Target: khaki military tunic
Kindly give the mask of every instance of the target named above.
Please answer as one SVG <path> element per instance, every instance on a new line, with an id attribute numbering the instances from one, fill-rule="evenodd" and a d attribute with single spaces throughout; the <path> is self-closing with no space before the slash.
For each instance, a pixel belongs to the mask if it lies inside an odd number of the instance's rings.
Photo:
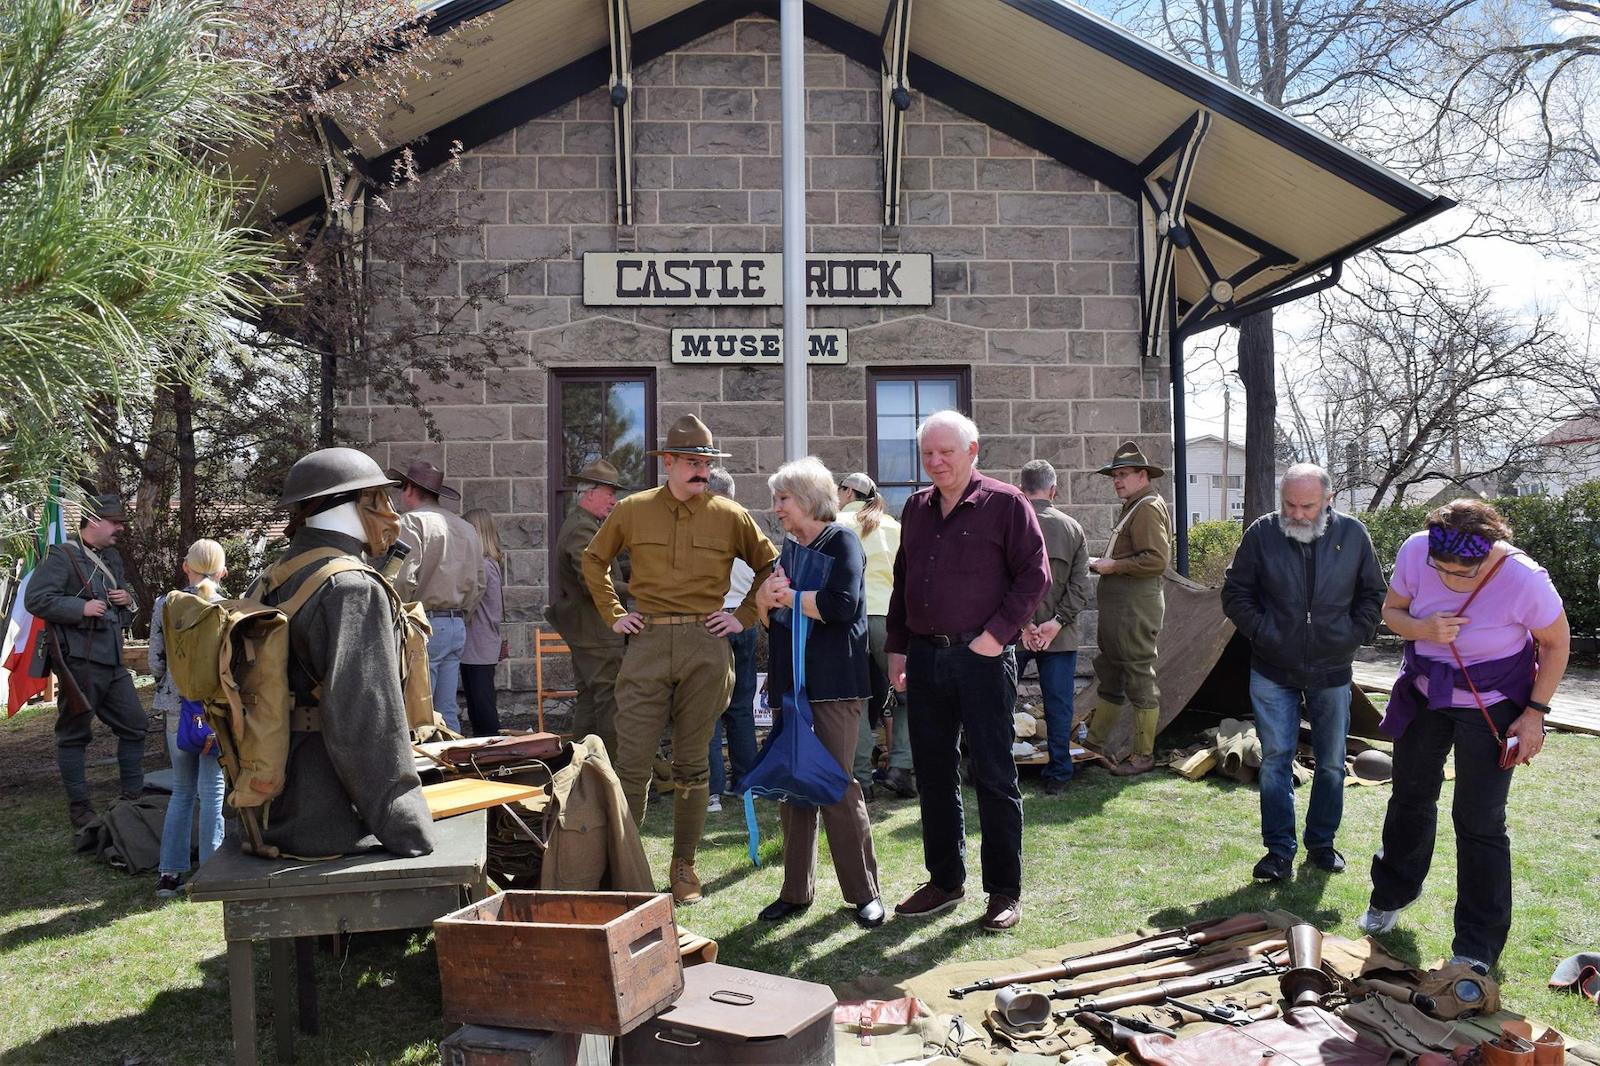
<path id="1" fill-rule="evenodd" d="M 613 764 L 617 758 L 615 682 L 622 662 L 625 641 L 597 611 L 583 576 L 583 554 L 601 525 L 600 519 L 579 507 L 565 519 L 556 543 L 557 599 L 547 610 L 545 615 L 571 649 L 577 691 L 572 731 L 579 739 L 592 734 L 600 737 Z M 622 582 L 620 564 L 614 559 L 611 566 L 612 586 L 621 600 L 627 597 L 626 587 Z"/>
<path id="2" fill-rule="evenodd" d="M 1170 511 L 1153 485 L 1143 493 L 1126 501 L 1105 558 L 1112 559 L 1114 568 L 1100 577 L 1098 593 L 1098 654 L 1094 663 L 1098 694 L 1102 705 L 1120 706 L 1126 699 L 1137 711 L 1153 712 L 1159 705 L 1159 691 L 1156 684 L 1157 638 L 1164 620 L 1163 574 L 1171 561 Z M 1148 754 L 1154 739 L 1154 713 L 1147 713 L 1148 722 L 1138 721 L 1135 746 L 1143 754 Z"/>
<path id="3" fill-rule="evenodd" d="M 591 540 L 583 559 L 584 579 L 602 618 L 612 623 L 626 613 L 615 588 L 610 564 L 625 549 L 633 560 L 629 592 L 648 625 L 628 640 L 616 686 L 618 747 L 617 772 L 634 819 L 642 824 L 653 760 L 660 739 L 670 723 L 673 738 L 674 818 L 674 857 L 694 860 L 706 813 L 709 742 L 716 718 L 726 710 L 734 681 L 729 640 L 712 635 L 703 625 L 705 617 L 721 609 L 735 558 L 743 559 L 756 573 L 750 592 L 734 613 L 747 629 L 756 623 L 755 592 L 775 562 L 778 553 L 745 509 L 731 500 L 704 494 L 679 502 L 665 486 L 623 499 Z"/>

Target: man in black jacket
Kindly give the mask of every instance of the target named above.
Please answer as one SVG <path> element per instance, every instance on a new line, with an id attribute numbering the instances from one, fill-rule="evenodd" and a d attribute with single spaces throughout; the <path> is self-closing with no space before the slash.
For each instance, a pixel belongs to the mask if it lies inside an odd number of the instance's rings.
<path id="1" fill-rule="evenodd" d="M 1246 531 L 1222 587 L 1223 610 L 1252 645 L 1250 692 L 1262 754 L 1259 782 L 1263 840 L 1268 852 L 1254 867 L 1255 880 L 1286 881 L 1297 849 L 1292 770 L 1303 704 L 1311 727 L 1316 768 L 1306 820 L 1305 841 L 1311 863 L 1332 873 L 1342 872 L 1346 862 L 1333 843 L 1342 815 L 1345 739 L 1348 732 L 1352 663 L 1356 650 L 1373 637 L 1387 586 L 1368 532 L 1358 520 L 1333 510 L 1331 483 L 1324 469 L 1307 463 L 1290 466 L 1280 484 L 1281 511 L 1258 518 Z"/>

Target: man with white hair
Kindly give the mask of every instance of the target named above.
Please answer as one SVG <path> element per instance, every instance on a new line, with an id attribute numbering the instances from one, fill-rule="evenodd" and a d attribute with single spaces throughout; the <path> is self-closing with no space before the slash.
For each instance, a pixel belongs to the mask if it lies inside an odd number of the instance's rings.
<path id="1" fill-rule="evenodd" d="M 1324 469 L 1304 462 L 1288 468 L 1280 484 L 1280 511 L 1257 518 L 1244 534 L 1221 591 L 1224 612 L 1251 644 L 1250 696 L 1263 753 L 1259 781 L 1263 841 L 1267 851 L 1252 872 L 1256 881 L 1284 881 L 1290 877 L 1297 848 L 1292 769 L 1303 711 L 1310 722 L 1316 766 L 1303 836 L 1311 863 L 1332 874 L 1344 871 L 1345 859 L 1333 844 L 1341 819 L 1353 660 L 1357 648 L 1373 638 L 1387 587 L 1368 531 L 1357 519 L 1333 510 L 1331 480 Z"/>
<path id="2" fill-rule="evenodd" d="M 911 495 L 902 513 L 901 543 L 894 562 L 894 586 L 886 618 L 887 673 L 895 690 L 909 693 L 911 749 L 917 771 L 924 857 L 930 879 L 897 905 L 899 915 L 929 915 L 955 906 L 965 894 L 965 830 L 958 769 L 963 737 L 971 762 L 982 833 L 981 867 L 988 904 L 979 928 L 994 933 L 1015 927 L 1020 917 L 1023 809 L 1011 747 L 1017 670 L 1013 646 L 1049 587 L 1051 576 L 1044 540 L 1033 506 L 1019 490 L 974 469 L 979 447 L 977 425 L 956 411 L 941 411 L 924 420 L 917 433 L 921 462 L 933 485 Z"/>

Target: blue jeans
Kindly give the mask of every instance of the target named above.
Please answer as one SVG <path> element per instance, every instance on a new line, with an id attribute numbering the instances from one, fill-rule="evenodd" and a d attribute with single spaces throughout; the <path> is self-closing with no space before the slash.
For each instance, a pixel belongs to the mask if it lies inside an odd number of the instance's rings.
<path id="1" fill-rule="evenodd" d="M 222 810 L 225 786 L 223 773 L 215 753 L 201 755 L 178 748 L 175 730 L 167 733 L 168 750 L 174 773 L 174 784 L 162 831 L 159 864 L 159 873 L 180 876 L 190 869 L 192 817 L 197 798 L 200 806 L 199 860 L 202 865 L 220 846 L 224 833 Z"/>
<path id="2" fill-rule="evenodd" d="M 429 613 L 428 618 L 432 630 L 428 642 L 431 687 L 435 711 L 452 731 L 461 732 L 457 695 L 460 678 L 460 659 L 464 648 L 466 632 L 465 620 L 458 616 L 446 616 Z"/>
<path id="3" fill-rule="evenodd" d="M 1350 684 L 1303 690 L 1279 685 L 1252 669 L 1250 677 L 1250 695 L 1262 751 L 1259 785 L 1263 843 L 1270 852 L 1291 857 L 1297 852 L 1292 767 L 1299 734 L 1302 698 L 1310 725 L 1316 766 L 1306 818 L 1304 840 L 1307 848 L 1332 847 L 1342 816 L 1346 742 L 1349 726 Z"/>
<path id="4" fill-rule="evenodd" d="M 1017 670 L 1019 679 L 1029 661 L 1036 662 L 1044 704 L 1049 762 L 1041 775 L 1044 781 L 1065 782 L 1071 780 L 1073 773 L 1071 754 L 1074 705 L 1076 690 L 1075 676 L 1077 651 L 1035 653 L 1019 647 L 1017 651 Z"/>
<path id="5" fill-rule="evenodd" d="M 725 726 L 729 758 L 732 765 L 733 791 L 739 791 L 745 776 L 754 765 L 757 754 L 753 708 L 757 681 L 756 658 L 757 648 L 756 629 L 751 627 L 729 638 L 733 658 L 734 684 L 728 708 L 716 721 L 709 747 L 709 795 L 716 796 L 724 793 L 727 782 L 722 751 Z"/>

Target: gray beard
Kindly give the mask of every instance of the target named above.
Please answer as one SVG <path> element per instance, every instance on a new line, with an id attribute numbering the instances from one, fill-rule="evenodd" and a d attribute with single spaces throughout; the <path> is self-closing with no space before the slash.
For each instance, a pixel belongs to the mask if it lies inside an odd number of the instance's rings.
<path id="1" fill-rule="evenodd" d="M 1280 528 L 1289 539 L 1304 544 L 1312 543 L 1327 530 L 1332 509 L 1325 509 L 1319 518 L 1306 522 L 1296 522 L 1279 513 Z"/>

